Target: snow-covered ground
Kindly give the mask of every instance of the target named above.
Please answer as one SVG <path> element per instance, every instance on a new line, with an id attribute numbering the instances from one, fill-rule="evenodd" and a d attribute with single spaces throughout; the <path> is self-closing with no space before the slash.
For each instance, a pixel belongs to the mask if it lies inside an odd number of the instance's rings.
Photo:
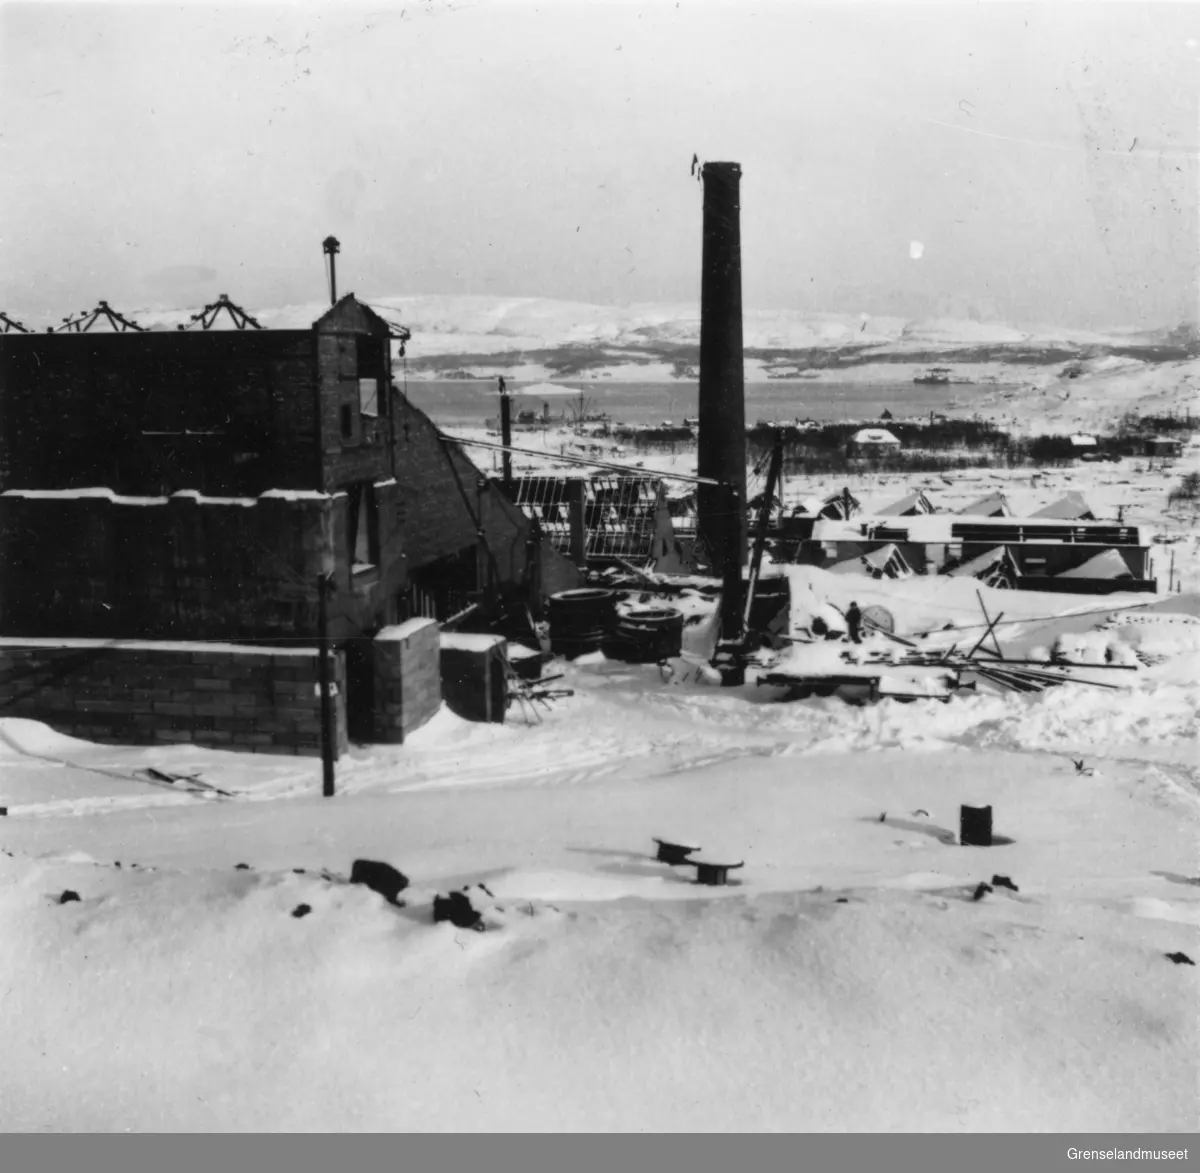
<path id="1" fill-rule="evenodd" d="M 74 741 L 30 721 L 0 720 L 0 915 L 1 1127 L 7 1130 L 1190 1130 L 1200 1124 L 1198 970 L 1166 958 L 1179 950 L 1200 960 L 1197 598 L 1178 597 L 1175 612 L 1131 612 L 1092 639 L 1125 639 L 1155 654 L 1117 690 L 1065 686 L 1035 697 L 981 693 L 952 701 L 853 707 L 834 699 L 782 703 L 771 687 L 721 688 L 680 660 L 673 675 L 592 656 L 556 666 L 573 692 L 534 721 L 513 710 L 506 725 L 467 725 L 444 710 L 401 747 L 358 747 L 338 763 L 338 796 L 321 799 L 318 763 L 184 747 L 115 748 Z M 976 621 L 961 582 L 873 583 L 793 568 L 798 624 L 807 598 L 885 602 L 910 635 L 946 615 Z M 1023 621 L 1004 630 L 1009 647 L 1094 627 L 1101 615 L 1047 625 L 1044 597 L 983 590 L 986 605 Z M 703 858 L 744 865 L 723 889 L 696 886 L 693 870 L 654 862 L 652 836 L 699 842 Z M 412 879 L 403 909 L 343 880 L 358 856 L 390 861 Z M 488 929 L 481 933 L 431 923 L 432 895 L 473 883 Z M 954 843 L 960 804 L 993 805 L 998 844 L 986 850 Z M 143 767 L 199 775 L 234 797 L 186 795 L 136 779 Z M 1052 612 L 1095 609 L 1097 600 L 1062 596 Z M 972 900 L 976 885 L 997 874 L 1015 883 Z"/>

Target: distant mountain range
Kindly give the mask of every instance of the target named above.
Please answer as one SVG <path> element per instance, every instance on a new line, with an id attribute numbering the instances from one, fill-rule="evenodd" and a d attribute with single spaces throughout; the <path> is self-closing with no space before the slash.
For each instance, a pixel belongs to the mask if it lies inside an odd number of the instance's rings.
<path id="1" fill-rule="evenodd" d="M 638 304 L 622 307 L 542 299 L 439 295 L 435 296 L 362 298 L 386 317 L 412 330 L 405 363 L 409 378 L 544 378 L 645 380 L 695 379 L 698 375 L 700 315 L 696 304 Z M 910 321 L 895 317 L 746 310 L 743 323 L 747 378 L 854 378 L 870 368 L 891 367 L 891 378 L 904 379 L 924 365 L 969 365 L 992 381 L 1004 379 L 1004 367 L 1040 367 L 1112 356 L 1152 363 L 1200 357 L 1200 327 L 1195 322 L 1161 330 L 1092 332 L 1048 327 L 1029 330 L 971 320 Z M 307 326 L 328 307 L 317 303 L 253 312 L 264 327 Z M 188 314 L 143 311 L 134 318 L 154 328 L 171 328 Z"/>

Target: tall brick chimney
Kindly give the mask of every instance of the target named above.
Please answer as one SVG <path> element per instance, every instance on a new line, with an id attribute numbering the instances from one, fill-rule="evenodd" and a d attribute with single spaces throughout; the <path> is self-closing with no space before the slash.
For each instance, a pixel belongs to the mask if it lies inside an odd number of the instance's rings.
<path id="1" fill-rule="evenodd" d="M 740 593 L 741 568 L 747 562 L 746 457 L 740 235 L 740 164 L 732 162 L 704 163 L 701 172 L 704 188 L 700 348 L 698 475 L 722 482 L 721 487 L 698 485 L 698 528 L 713 557 L 714 569 L 725 578 L 732 591 L 735 580 Z"/>

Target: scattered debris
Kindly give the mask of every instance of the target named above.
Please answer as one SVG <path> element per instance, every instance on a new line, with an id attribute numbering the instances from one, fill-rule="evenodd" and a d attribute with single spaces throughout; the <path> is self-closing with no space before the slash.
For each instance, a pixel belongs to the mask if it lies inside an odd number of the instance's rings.
<path id="1" fill-rule="evenodd" d="M 992 806 L 975 808 L 964 804 L 960 808 L 960 844 L 964 846 L 975 846 L 988 847 L 992 846 Z"/>
<path id="2" fill-rule="evenodd" d="M 8 806 L 0 806 L 0 816 L 8 816 Z"/>
<path id="3" fill-rule="evenodd" d="M 1001 875 L 993 875 L 991 882 L 993 886 L 1007 888 L 1015 892 L 1019 892 L 1019 888 L 1009 877 Z"/>
<path id="4" fill-rule="evenodd" d="M 923 808 L 919 808 L 912 812 L 913 816 L 922 816 L 929 817 L 929 812 Z"/>
<path id="5" fill-rule="evenodd" d="M 235 870 L 251 870 L 249 864 L 245 863 L 239 863 L 235 865 Z"/>
<path id="6" fill-rule="evenodd" d="M 879 821 L 881 824 L 886 822 L 887 817 L 887 813 L 885 810 L 879 817 Z"/>
<path id="7" fill-rule="evenodd" d="M 301 918 L 312 912 L 311 906 L 306 903 L 300 903 L 292 911 L 291 915 L 295 918 Z"/>
<path id="8" fill-rule="evenodd" d="M 306 874 L 306 869 L 302 868 L 293 868 L 292 870 L 294 874 L 299 874 L 301 875 Z"/>
<path id="9" fill-rule="evenodd" d="M 199 771 L 190 774 L 165 772 L 152 767 L 149 767 L 135 772 L 135 776 L 160 785 L 173 786 L 180 783 L 189 793 L 207 793 L 229 798 L 235 796 L 231 793 L 201 780 Z"/>
<path id="10" fill-rule="evenodd" d="M 67 889 L 63 891 L 58 900 L 59 905 L 80 901 L 80 896 L 76 891 Z"/>
<path id="11" fill-rule="evenodd" d="M 977 902 L 983 899 L 985 895 L 994 891 L 993 887 L 987 883 L 981 882 L 977 886 L 973 893 L 972 900 Z"/>
<path id="12" fill-rule="evenodd" d="M 656 860 L 672 865 L 682 865 L 690 862 L 687 857 L 700 849 L 699 845 L 691 845 L 657 838 L 652 839 L 658 846 Z"/>
<path id="13" fill-rule="evenodd" d="M 362 884 L 381 895 L 391 904 L 398 904 L 397 895 L 408 886 L 408 878 L 395 868 L 384 862 L 362 859 L 353 861 L 350 878 L 350 884 Z"/>
<path id="14" fill-rule="evenodd" d="M 1083 760 L 1073 760 L 1077 773 L 1083 776 L 1092 776 L 1096 773 L 1094 767 L 1086 767 Z"/>
<path id="15" fill-rule="evenodd" d="M 728 884 L 728 871 L 744 867 L 744 861 L 724 864 L 698 861 L 688 859 L 686 863 L 697 868 L 697 883 L 712 886 L 719 886 Z"/>
<path id="16" fill-rule="evenodd" d="M 1175 952 L 1164 955 L 1176 964 L 1185 964 L 1194 966 L 1196 963 L 1186 954 L 1182 952 Z"/>
<path id="17" fill-rule="evenodd" d="M 844 897 L 839 897 L 841 898 L 837 898 L 835 902 L 840 903 L 847 903 L 849 902 L 848 898 Z"/>
<path id="18" fill-rule="evenodd" d="M 453 892 L 447 897 L 436 895 L 433 901 L 433 915 L 434 923 L 449 921 L 458 928 L 470 928 L 482 932 L 484 928 L 481 915 L 472 905 L 465 891 Z"/>

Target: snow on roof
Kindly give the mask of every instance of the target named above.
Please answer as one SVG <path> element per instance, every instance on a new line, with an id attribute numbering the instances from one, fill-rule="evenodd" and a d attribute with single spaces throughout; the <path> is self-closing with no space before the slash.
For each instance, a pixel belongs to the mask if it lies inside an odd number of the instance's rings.
<path id="1" fill-rule="evenodd" d="M 1039 518 L 1069 520 L 1094 520 L 1094 514 L 1091 508 L 1081 494 L 1077 491 L 1071 491 L 1058 500 L 1031 515 L 1032 518 Z"/>
<path id="2" fill-rule="evenodd" d="M 922 490 L 917 490 L 890 504 L 873 512 L 877 516 L 903 516 L 917 513 L 928 514 L 935 512 L 934 507 Z"/>
<path id="3" fill-rule="evenodd" d="M 1089 446 L 1095 447 L 1097 443 L 1095 436 L 1084 434 L 1075 434 L 1070 436 L 1070 443 L 1074 446 L 1078 447 Z"/>
<path id="4" fill-rule="evenodd" d="M 476 652 L 485 652 L 506 642 L 504 636 L 474 633 L 459 633 L 441 632 L 440 637 L 440 645 L 442 649 L 462 650 Z"/>
<path id="5" fill-rule="evenodd" d="M 402 623 L 385 627 L 376 634 L 375 639 L 388 642 L 393 641 L 402 641 L 408 638 L 416 632 L 431 625 L 437 626 L 436 621 L 428 618 L 416 617 Z"/>
<path id="6" fill-rule="evenodd" d="M 1000 492 L 994 492 L 971 503 L 958 511 L 960 515 L 975 516 L 1012 516 L 1013 512 L 1005 495 Z"/>
<path id="7" fill-rule="evenodd" d="M 1120 554 L 1115 549 L 1106 549 L 1075 568 L 1059 573 L 1055 578 L 1106 579 L 1133 578 L 1132 573 Z"/>
<path id="8" fill-rule="evenodd" d="M 68 499 L 107 499 L 117 504 L 138 505 L 165 505 L 168 501 L 167 497 L 122 496 L 107 488 L 97 487 L 63 490 L 46 490 L 12 489 L 4 491 L 1 495 L 7 497 L 17 497 L 31 499 L 61 500 Z"/>
<path id="9" fill-rule="evenodd" d="M 900 445 L 900 440 L 887 430 L 879 428 L 865 428 L 856 433 L 852 438 L 853 444 L 879 444 Z"/>
<path id="10" fill-rule="evenodd" d="M 973 577 L 994 565 L 1005 557 L 1006 547 L 998 546 L 948 571 L 948 575 L 956 577 Z"/>

